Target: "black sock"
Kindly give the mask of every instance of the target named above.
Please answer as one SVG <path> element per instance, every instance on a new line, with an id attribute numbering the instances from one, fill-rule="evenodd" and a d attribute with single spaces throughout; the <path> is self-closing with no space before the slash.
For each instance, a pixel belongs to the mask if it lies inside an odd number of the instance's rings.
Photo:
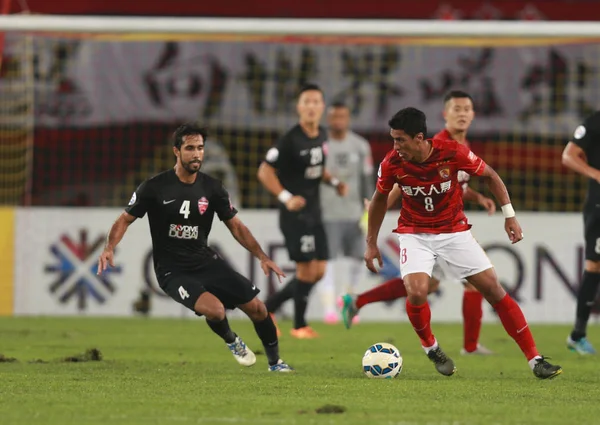
<path id="1" fill-rule="evenodd" d="M 307 307 L 309 295 L 311 291 L 315 284 L 297 280 L 297 284 L 295 288 L 294 295 L 294 305 L 295 309 L 294 320 L 294 329 L 299 329 L 303 327 L 307 326 L 305 315 Z"/>
<path id="2" fill-rule="evenodd" d="M 290 299 L 294 296 L 294 289 L 297 283 L 297 280 L 294 276 L 282 289 L 278 291 L 273 294 L 266 300 L 265 304 L 268 312 L 273 313 L 277 311 L 281 306 L 284 302 Z"/>
<path id="3" fill-rule="evenodd" d="M 259 322 L 253 322 L 257 334 L 262 342 L 270 366 L 275 365 L 279 359 L 279 353 L 277 333 L 275 325 L 270 315 L 267 315 L 266 319 Z"/>
<path id="4" fill-rule="evenodd" d="M 576 319 L 575 326 L 571 334 L 571 339 L 576 341 L 586 336 L 586 329 L 592 307 L 595 300 L 600 282 L 600 273 L 596 273 L 585 271 L 583 274 L 582 281 L 579 289 L 577 301 Z"/>
<path id="5" fill-rule="evenodd" d="M 234 342 L 237 335 L 232 331 L 229 325 L 227 317 L 226 316 L 223 320 L 219 321 L 212 321 L 207 319 L 206 322 L 209 327 L 227 343 L 229 344 Z"/>

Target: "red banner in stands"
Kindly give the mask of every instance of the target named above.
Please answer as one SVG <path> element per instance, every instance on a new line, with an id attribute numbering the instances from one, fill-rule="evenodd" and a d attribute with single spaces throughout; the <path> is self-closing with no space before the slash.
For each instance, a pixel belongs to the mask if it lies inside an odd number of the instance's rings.
<path id="1" fill-rule="evenodd" d="M 437 0 L 405 1 L 375 0 L 367 2 L 340 0 L 305 0 L 301 2 L 283 2 L 279 0 L 232 0 L 225 2 L 174 0 L 166 2 L 139 2 L 116 0 L 28 0 L 29 9 L 34 13 L 51 14 L 99 14 L 179 16 L 265 17 L 306 18 L 366 18 L 389 19 L 426 19 L 434 17 L 445 19 L 535 19 L 562 20 L 598 20 L 600 16 L 600 3 L 594 0 L 549 0 L 528 2 L 521 0 L 488 1 L 478 0 L 456 0 L 442 4 Z M 15 13 L 20 11 L 19 2 L 13 0 L 11 12 Z"/>

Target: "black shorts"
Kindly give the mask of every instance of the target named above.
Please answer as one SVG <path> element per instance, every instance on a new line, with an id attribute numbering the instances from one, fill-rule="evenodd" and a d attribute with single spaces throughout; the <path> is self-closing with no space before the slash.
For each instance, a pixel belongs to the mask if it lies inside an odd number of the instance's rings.
<path id="1" fill-rule="evenodd" d="M 322 223 L 309 225 L 305 221 L 294 219 L 285 218 L 280 219 L 280 229 L 284 237 L 286 246 L 290 259 L 296 263 L 307 262 L 314 260 L 327 260 L 329 257 L 329 252 L 327 239 L 324 227 Z"/>
<path id="2" fill-rule="evenodd" d="M 600 261 L 600 208 L 598 208 L 594 205 L 586 206 L 583 213 L 584 221 L 585 249 L 585 260 Z"/>
<path id="3" fill-rule="evenodd" d="M 245 277 L 237 272 L 223 259 L 218 258 L 200 269 L 193 271 L 161 270 L 157 275 L 158 282 L 163 291 L 176 301 L 193 311 L 197 299 L 205 292 L 209 292 L 221 301 L 226 309 L 233 309 L 254 299 L 260 290 Z"/>

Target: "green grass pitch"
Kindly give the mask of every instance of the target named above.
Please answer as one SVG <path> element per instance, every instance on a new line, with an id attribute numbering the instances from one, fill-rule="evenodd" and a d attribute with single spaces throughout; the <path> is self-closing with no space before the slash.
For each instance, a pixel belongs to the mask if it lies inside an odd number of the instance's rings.
<path id="1" fill-rule="evenodd" d="M 282 357 L 298 371 L 293 374 L 268 373 L 265 355 L 259 355 L 256 365 L 250 368 L 239 366 L 219 338 L 210 332 L 203 320 L 64 318 L 0 318 L 0 353 L 19 361 L 0 363 L 0 425 L 32 425 L 277 424 L 491 425 L 510 424 L 600 424 L 600 376 L 597 357 L 582 357 L 567 351 L 564 342 L 569 330 L 567 326 L 532 326 L 540 351 L 562 365 L 565 372 L 554 380 L 540 381 L 534 377 L 517 347 L 499 325 L 483 325 L 482 342 L 498 354 L 488 358 L 460 356 L 462 325 L 432 325 L 442 347 L 456 361 L 458 372 L 452 378 L 439 375 L 421 349 L 417 337 L 407 323 L 389 324 L 360 324 L 348 332 L 341 326 L 315 325 L 322 336 L 319 340 L 295 340 L 288 336 L 289 323 L 282 323 L 284 334 L 280 342 Z M 361 372 L 361 357 L 371 343 L 389 341 L 399 348 L 404 359 L 404 368 L 399 377 L 392 380 L 367 379 Z M 249 321 L 231 321 L 232 327 L 255 352 L 263 349 Z M 90 348 L 99 348 L 103 361 L 72 363 L 60 361 L 64 357 L 80 353 Z M 326 405 L 342 406 L 344 413 L 316 413 L 317 409 Z M 600 330 L 592 325 L 589 338 L 600 345 Z"/>

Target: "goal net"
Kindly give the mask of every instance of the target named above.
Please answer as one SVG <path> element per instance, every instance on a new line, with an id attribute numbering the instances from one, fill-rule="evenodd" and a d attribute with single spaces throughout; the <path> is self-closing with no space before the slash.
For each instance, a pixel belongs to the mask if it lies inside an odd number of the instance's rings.
<path id="1" fill-rule="evenodd" d="M 473 150 L 487 160 L 506 180 L 518 210 L 578 211 L 584 194 L 584 181 L 561 166 L 561 151 L 579 122 L 598 105 L 600 78 L 598 72 L 600 29 L 580 24 L 443 22 L 319 21 L 61 17 L 11 16 L 0 19 L 0 29 L 6 29 L 0 82 L 1 98 L 0 201 L 6 204 L 115 206 L 126 204 L 134 187 L 144 178 L 174 164 L 168 136 L 181 121 L 197 120 L 211 129 L 204 170 L 222 178 L 244 208 L 272 207 L 273 200 L 258 184 L 255 171 L 268 147 L 296 120 L 294 95 L 305 82 L 316 82 L 324 89 L 327 101 L 342 100 L 351 108 L 353 129 L 370 140 L 376 162 L 391 148 L 387 126 L 387 119 L 401 107 L 413 106 L 426 111 L 431 135 L 443 128 L 442 99 L 450 89 L 467 90 L 475 100 L 476 117 L 469 134 Z"/>

